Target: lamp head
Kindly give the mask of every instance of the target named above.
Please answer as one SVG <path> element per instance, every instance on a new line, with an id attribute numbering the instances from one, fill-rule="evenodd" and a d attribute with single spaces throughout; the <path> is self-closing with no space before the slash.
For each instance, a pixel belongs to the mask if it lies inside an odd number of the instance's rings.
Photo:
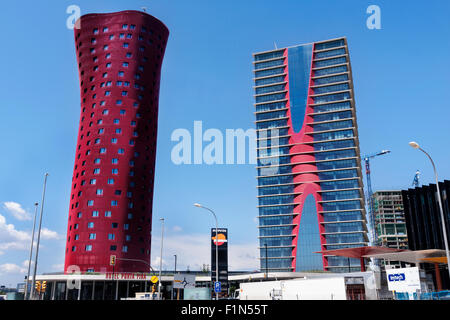
<path id="1" fill-rule="evenodd" d="M 410 141 L 412 142 L 409 142 L 409 145 L 414 148 L 417 149 L 420 147 L 418 143 L 414 141 Z"/>
<path id="2" fill-rule="evenodd" d="M 202 207 L 202 205 L 198 203 L 194 203 L 194 206 L 197 207 Z"/>

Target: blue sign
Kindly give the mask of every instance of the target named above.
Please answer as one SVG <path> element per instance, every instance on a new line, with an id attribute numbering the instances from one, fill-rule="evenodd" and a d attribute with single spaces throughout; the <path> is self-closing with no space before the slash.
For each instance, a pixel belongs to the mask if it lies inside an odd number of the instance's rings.
<path id="1" fill-rule="evenodd" d="M 396 274 L 392 274 L 388 276 L 389 281 L 404 281 L 405 279 L 406 278 L 404 273 L 400 273 Z"/>
<path id="2" fill-rule="evenodd" d="M 216 293 L 221 292 L 221 282 L 215 282 L 214 285 L 214 290 Z"/>

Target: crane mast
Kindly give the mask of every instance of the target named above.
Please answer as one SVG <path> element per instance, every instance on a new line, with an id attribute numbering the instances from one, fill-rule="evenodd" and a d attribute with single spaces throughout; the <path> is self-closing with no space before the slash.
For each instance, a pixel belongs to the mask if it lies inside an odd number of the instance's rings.
<path id="1" fill-rule="evenodd" d="M 375 221 L 373 201 L 373 195 L 371 182 L 370 159 L 378 156 L 386 154 L 391 152 L 388 150 L 383 150 L 376 153 L 368 155 L 362 157 L 365 162 L 366 175 L 367 185 L 367 192 L 368 212 L 368 216 L 369 238 L 369 245 L 375 245 L 377 241 L 377 238 L 375 226 Z"/>

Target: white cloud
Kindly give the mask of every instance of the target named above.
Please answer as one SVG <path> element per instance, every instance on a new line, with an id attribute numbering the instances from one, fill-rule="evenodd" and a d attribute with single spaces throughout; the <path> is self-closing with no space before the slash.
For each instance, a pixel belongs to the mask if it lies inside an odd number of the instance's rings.
<path id="1" fill-rule="evenodd" d="M 27 269 L 18 265 L 11 263 L 0 264 L 0 274 L 22 274 L 27 272 Z"/>
<path id="2" fill-rule="evenodd" d="M 177 270 L 185 270 L 188 266 L 191 271 L 200 270 L 204 264 L 211 265 L 210 240 L 209 234 L 193 234 L 185 235 L 165 236 L 163 244 L 163 270 L 174 269 L 175 258 L 174 255 L 177 255 Z M 259 269 L 259 265 L 257 243 L 241 244 L 233 244 L 228 242 L 228 262 L 230 271 L 236 271 L 255 270 Z M 154 237 L 152 245 L 152 259 L 151 264 L 155 269 L 159 269 L 160 255 L 160 238 Z"/>
<path id="3" fill-rule="evenodd" d="M 30 248 L 31 232 L 27 232 L 19 230 L 12 224 L 8 224 L 5 217 L 0 214 L 0 255 L 4 254 L 7 250 L 29 250 Z M 58 239 L 61 237 L 54 231 L 50 230 L 46 228 L 41 228 L 41 238 L 44 240 L 49 240 Z M 39 248 L 43 248 L 42 242 Z M 36 243 L 34 243 L 34 248 L 36 247 Z M 34 237 L 37 237 L 36 233 Z"/>
<path id="4" fill-rule="evenodd" d="M 60 235 L 56 232 L 48 229 L 46 228 L 42 228 L 41 231 L 41 238 L 44 239 L 49 239 L 47 240 L 56 239 L 60 239 Z"/>
<path id="5" fill-rule="evenodd" d="M 6 210 L 10 213 L 17 219 L 23 221 L 27 220 L 31 220 L 31 215 L 23 209 L 21 205 L 18 203 L 10 201 L 11 202 L 4 202 L 3 205 Z"/>
<path id="6" fill-rule="evenodd" d="M 173 229 L 174 232 L 181 232 L 182 230 L 183 229 L 179 226 L 174 226 Z"/>

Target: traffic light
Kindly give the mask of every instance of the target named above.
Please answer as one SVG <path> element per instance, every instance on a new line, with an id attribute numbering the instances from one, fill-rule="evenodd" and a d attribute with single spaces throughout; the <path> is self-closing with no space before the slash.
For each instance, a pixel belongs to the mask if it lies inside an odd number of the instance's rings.
<path id="1" fill-rule="evenodd" d="M 41 292 L 45 292 L 46 288 L 47 281 L 43 281 L 42 284 L 41 288 Z"/>
<path id="2" fill-rule="evenodd" d="M 110 258 L 110 264 L 111 266 L 115 266 L 116 262 L 116 257 L 115 255 L 111 255 Z"/>
<path id="3" fill-rule="evenodd" d="M 152 287 L 152 293 L 155 293 L 156 291 L 156 285 L 155 283 Z"/>
<path id="4" fill-rule="evenodd" d="M 40 281 L 36 281 L 35 286 L 35 288 L 36 292 L 40 292 L 41 288 L 41 284 Z"/>

